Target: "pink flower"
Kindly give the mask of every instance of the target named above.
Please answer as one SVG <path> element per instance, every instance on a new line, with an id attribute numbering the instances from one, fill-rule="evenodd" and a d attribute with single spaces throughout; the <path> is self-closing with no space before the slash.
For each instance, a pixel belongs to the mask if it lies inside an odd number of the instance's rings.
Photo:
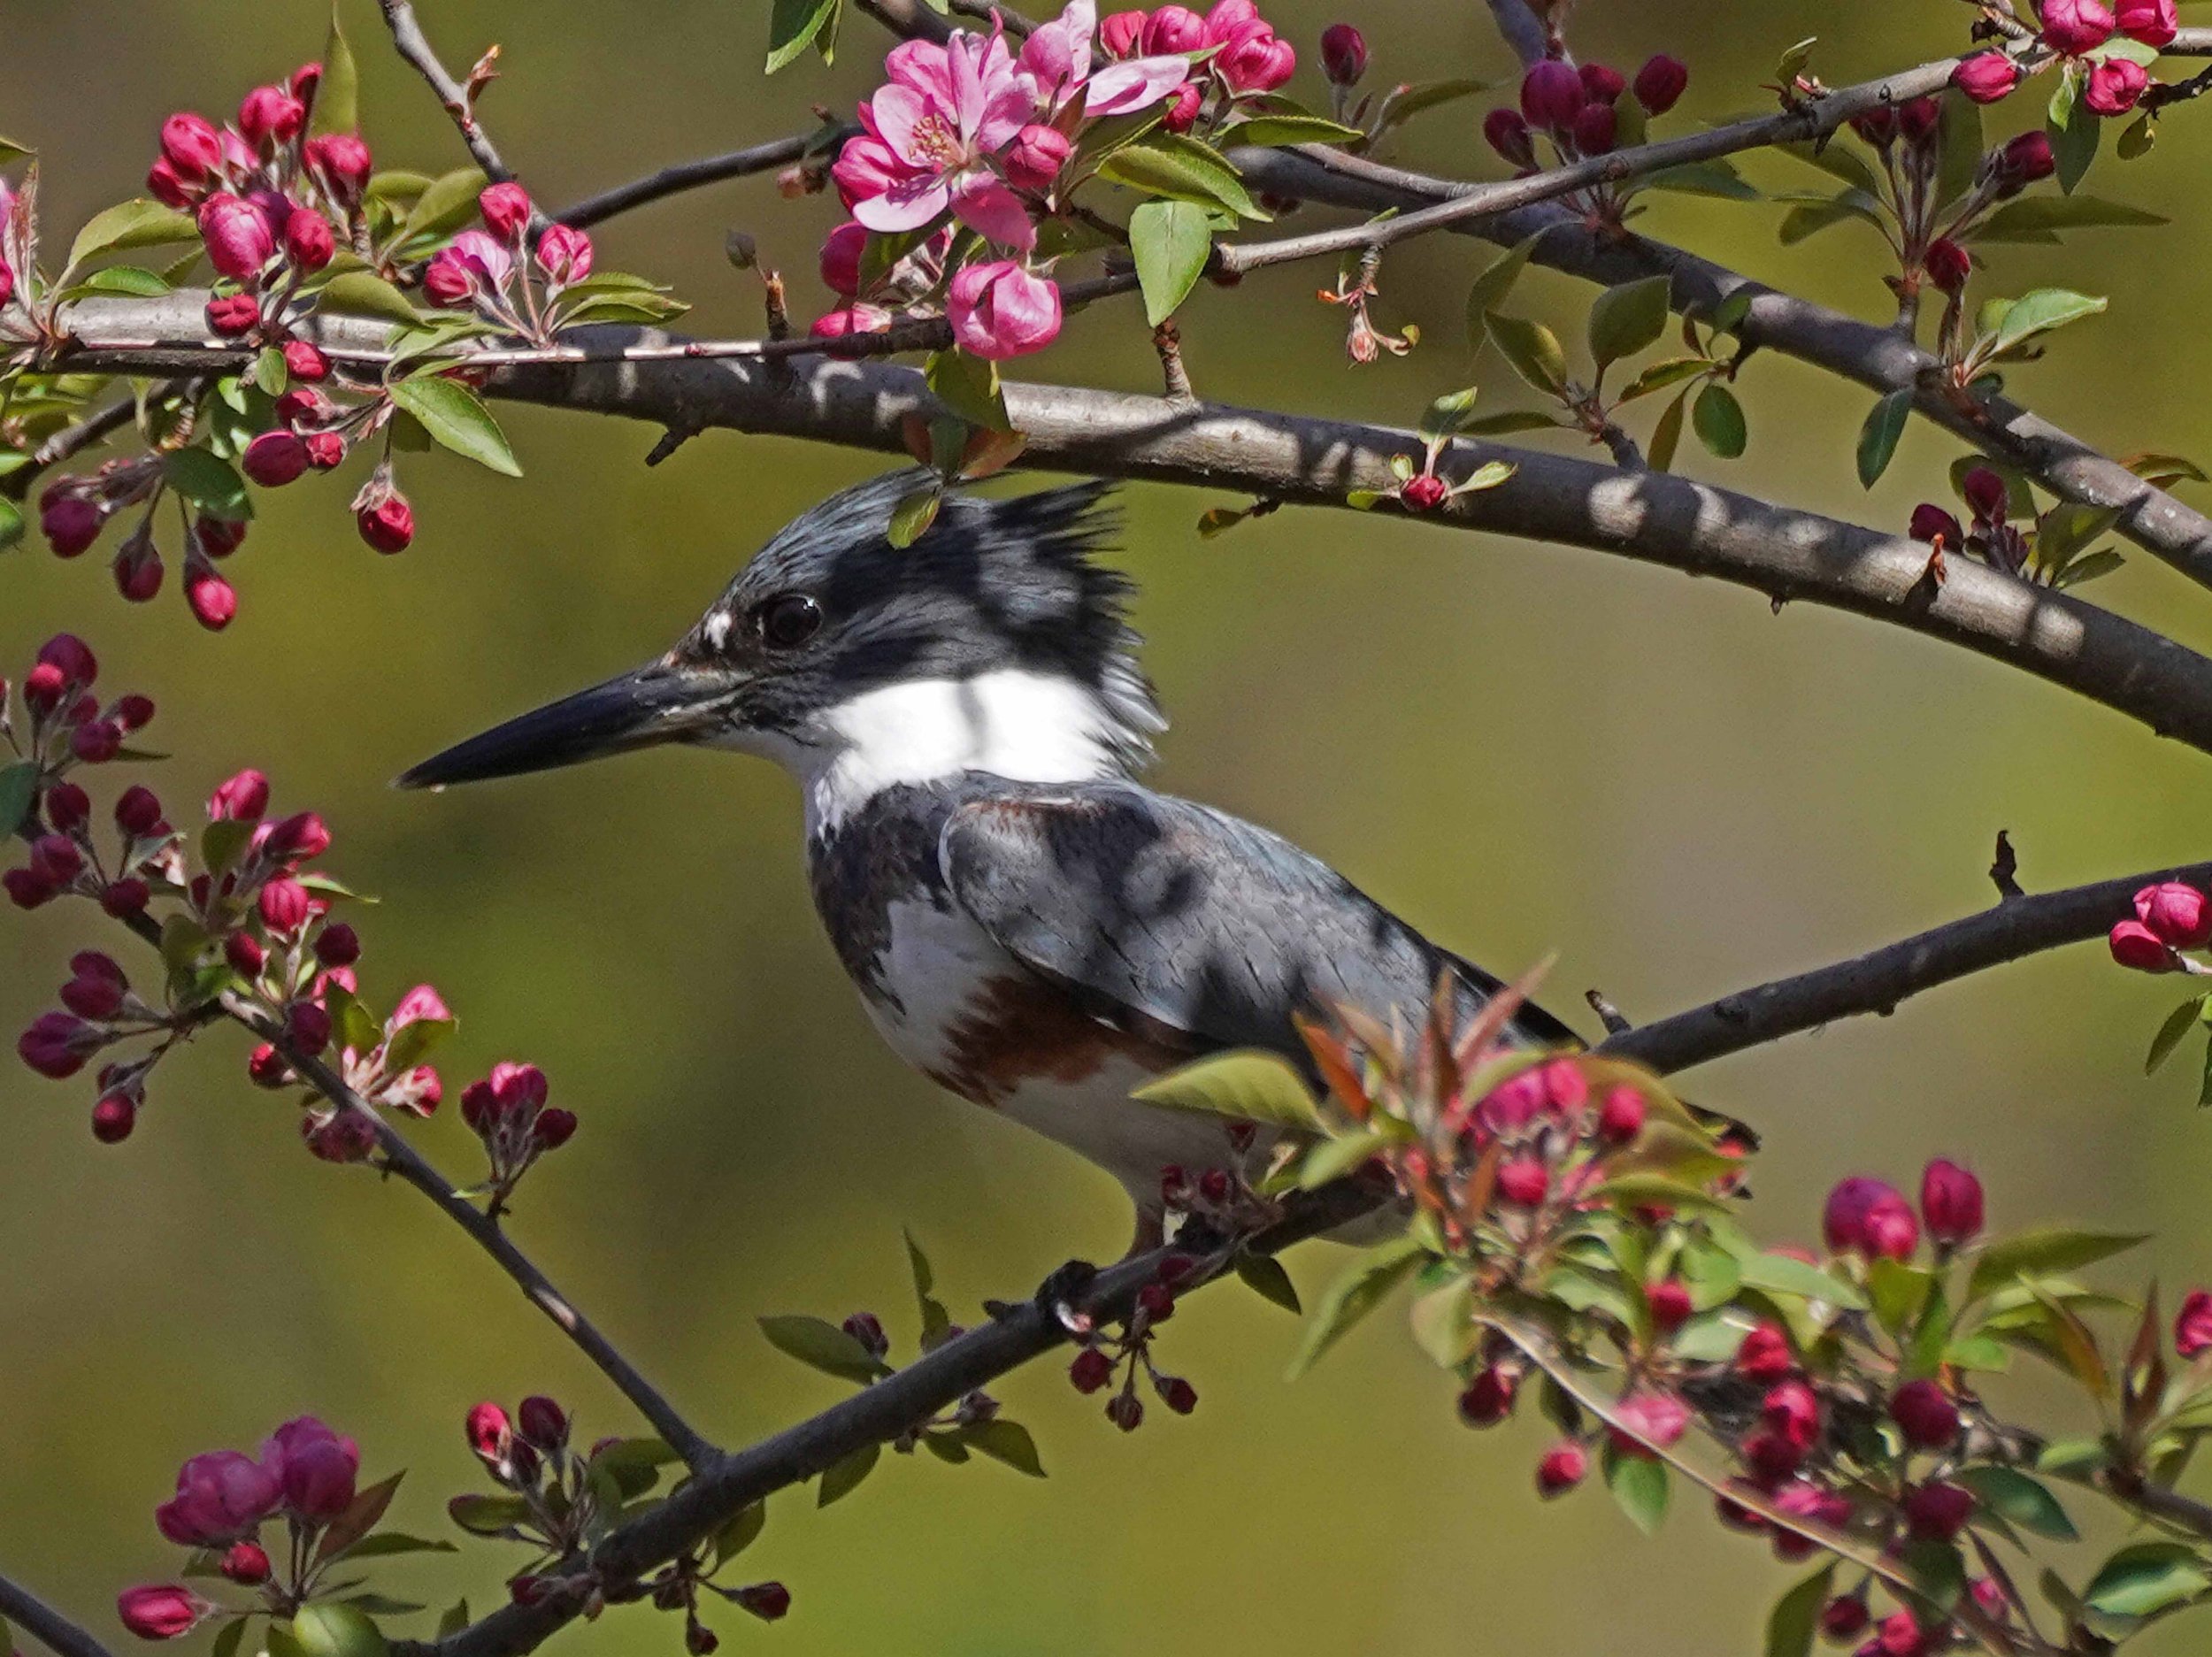
<path id="1" fill-rule="evenodd" d="M 1048 188 L 1063 168 L 1073 149 L 1070 140 L 1053 127 L 1033 124 L 1022 129 L 1002 157 L 1008 180 L 1018 188 L 1037 191 Z"/>
<path id="2" fill-rule="evenodd" d="M 1618 1424 L 1612 1435 L 1615 1448 L 1619 1454 L 1651 1459 L 1655 1453 L 1652 1447 L 1669 1448 L 1683 1437 L 1690 1420 L 1687 1407 L 1679 1397 L 1663 1392 L 1638 1392 L 1622 1399 L 1615 1410 Z"/>
<path id="3" fill-rule="evenodd" d="M 1132 58 L 1141 52 L 1142 35 L 1148 17 L 1143 10 L 1126 10 L 1109 14 L 1098 27 L 1099 44 L 1109 56 L 1117 58 Z"/>
<path id="4" fill-rule="evenodd" d="M 1126 113 L 1149 107 L 1171 95 L 1189 74 L 1189 61 L 1179 54 L 1136 56 L 1144 14 L 1125 12 L 1109 19 L 1100 36 L 1109 55 L 1130 61 L 1111 63 L 1093 73 L 1093 42 L 1095 12 L 1094 0 L 1071 0 L 1057 19 L 1038 27 L 1023 44 L 1018 65 L 1030 85 L 1033 99 L 1045 113 L 1057 112 L 1080 90 L 1085 94 L 1084 112 L 1089 118 Z M 1123 35 L 1127 37 L 1118 47 L 1113 42 Z M 1125 28 L 1122 19 L 1135 19 Z"/>
<path id="5" fill-rule="evenodd" d="M 819 257 L 819 271 L 825 285 L 835 293 L 850 299 L 859 292 L 861 266 L 868 234 L 865 226 L 849 221 L 833 227 L 823 243 Z"/>
<path id="6" fill-rule="evenodd" d="M 1932 544 L 1939 540 L 1946 548 L 1955 549 L 1963 545 L 1963 531 L 1956 517 L 1944 508 L 1933 503 L 1924 502 L 1915 508 L 1909 521 L 1909 533 L 1913 539 Z"/>
<path id="7" fill-rule="evenodd" d="M 226 1546 L 247 1534 L 277 1508 L 283 1496 L 279 1478 L 273 1472 L 243 1453 L 226 1450 L 204 1454 L 188 1460 L 178 1474 L 175 1495 L 156 1510 L 156 1523 L 162 1535 L 171 1541 L 191 1548 Z"/>
<path id="8" fill-rule="evenodd" d="M 288 430 L 271 430 L 255 437 L 241 456 L 241 470 L 256 484 L 265 488 L 281 487 L 297 479 L 308 467 L 308 454 L 299 437 Z"/>
<path id="9" fill-rule="evenodd" d="M 1906 1259 L 1916 1250 L 1919 1238 L 1919 1223 L 1901 1194 L 1886 1182 L 1868 1177 L 1854 1177 L 1842 1181 L 1831 1192 L 1824 1213 L 1824 1235 L 1829 1249 L 1836 1254 L 1856 1253 L 1867 1258 Z"/>
<path id="10" fill-rule="evenodd" d="M 853 204 L 854 218 L 871 229 L 890 232 L 919 228 L 950 209 L 961 222 L 994 241 L 1025 250 L 1034 245 L 1035 230 L 1020 202 L 990 170 L 987 159 L 1013 139 L 1035 111 L 1034 87 L 1016 68 L 1002 36 L 982 37 L 961 30 L 942 44 L 911 40 L 894 49 L 885 61 L 890 82 L 858 108 L 863 124 L 900 169 L 900 176 L 880 193 L 863 194 Z"/>
<path id="11" fill-rule="evenodd" d="M 222 158 L 222 147 L 215 127 L 197 112 L 183 111 L 170 116 L 163 125 L 160 135 L 160 155 L 179 179 L 191 182 L 200 181 L 219 167 Z"/>
<path id="12" fill-rule="evenodd" d="M 1575 1488 L 1587 1474 L 1589 1461 L 1587 1453 L 1579 1443 L 1571 1439 L 1558 1444 L 1547 1453 L 1539 1464 L 1537 1480 L 1540 1494 L 1548 1500 L 1563 1494 Z"/>
<path id="13" fill-rule="evenodd" d="M 446 308 L 458 308 L 503 292 L 512 273 L 513 256 L 486 233 L 472 230 L 462 232 L 430 262 L 424 277 L 425 291 L 433 301 Z"/>
<path id="14" fill-rule="evenodd" d="M 211 262 L 219 273 L 243 282 L 256 280 L 275 250 L 276 238 L 268 219 L 256 205 L 234 195 L 220 193 L 209 197 L 198 210 L 197 221 Z"/>
<path id="15" fill-rule="evenodd" d="M 1970 1171 L 1954 1162 L 1939 1158 L 1929 1162 L 1924 1172 L 1921 1192 L 1922 1212 L 1930 1236 L 1940 1243 L 1955 1247 L 1972 1240 L 1982 1231 L 1985 1222 L 1985 1193 L 1980 1181 Z"/>
<path id="16" fill-rule="evenodd" d="M 282 239 L 288 259 L 304 271 L 314 272 L 328 264 L 335 250 L 334 234 L 328 221 L 320 213 L 303 207 L 294 210 L 285 220 Z"/>
<path id="17" fill-rule="evenodd" d="M 1500 107 L 1491 111 L 1485 118 L 1482 129 L 1486 142 L 1510 164 L 1517 167 L 1532 166 L 1535 158 L 1529 124 L 1518 111 L 1507 107 Z"/>
<path id="18" fill-rule="evenodd" d="M 2112 58 L 2094 66 L 2090 73 L 2082 102 L 2091 110 L 2099 115 L 2117 116 L 2133 108 L 2150 82 L 2147 68 L 2129 59 Z"/>
<path id="19" fill-rule="evenodd" d="M 1057 335 L 1063 320 L 1059 289 L 1051 280 L 1031 273 L 1010 260 L 967 265 L 953 277 L 949 291 L 949 314 L 956 340 L 964 350 L 987 360 L 1003 360 L 1042 349 Z"/>
<path id="20" fill-rule="evenodd" d="M 351 1438 L 341 1436 L 314 1416 L 303 1416 L 281 1425 L 263 1446 L 262 1462 L 279 1477 L 285 1504 L 303 1519 L 312 1522 L 326 1522 L 342 1514 L 353 1500 L 359 1462 L 358 1447 Z"/>
<path id="21" fill-rule="evenodd" d="M 1993 50 L 1975 53 L 1962 59 L 1953 72 L 1952 82 L 1970 99 L 1982 104 L 1999 102 L 2014 89 L 2019 80 L 2019 70 L 2008 53 Z"/>
<path id="22" fill-rule="evenodd" d="M 373 168 L 370 150 L 356 134 L 329 134 L 309 139 L 303 152 L 308 167 L 336 201 L 349 211 L 360 202 Z"/>
<path id="23" fill-rule="evenodd" d="M 1889 1413 L 1914 1447 L 1927 1451 L 1947 1450 L 1957 1438 L 1961 1426 L 1961 1412 L 1936 1382 L 1924 1378 L 1909 1382 L 1896 1392 L 1890 1400 Z"/>
<path id="24" fill-rule="evenodd" d="M 1355 86 L 1363 76 L 1369 63 L 1369 50 L 1360 29 L 1349 24 L 1339 22 L 1324 29 L 1320 40 L 1325 76 L 1333 85 L 1348 88 Z"/>
<path id="25" fill-rule="evenodd" d="M 857 303 L 829 311 L 816 318 L 809 329 L 811 336 L 823 339 L 842 339 L 852 335 L 880 333 L 888 330 L 893 319 L 890 312 L 872 304 Z"/>
<path id="26" fill-rule="evenodd" d="M 267 85 L 251 90 L 240 104 L 236 125 L 242 137 L 257 148 L 267 149 L 289 141 L 298 134 L 305 121 L 304 104 L 287 88 Z"/>
<path id="27" fill-rule="evenodd" d="M 257 770 L 248 769 L 235 774 L 217 787 L 207 802 L 207 814 L 211 821 L 257 821 L 265 814 L 270 798 L 270 785 L 265 774 Z"/>
<path id="28" fill-rule="evenodd" d="M 81 1069 L 87 1058 L 106 1042 L 106 1038 L 93 1025 L 66 1013 L 50 1012 L 40 1016 L 24 1031 L 18 1042 L 18 1054 L 28 1067 L 51 1079 L 65 1079 Z"/>
<path id="29" fill-rule="evenodd" d="M 2124 967 L 2149 973 L 2181 970 L 2182 962 L 2176 951 L 2147 926 L 2139 921 L 2129 920 L 2116 924 L 2108 933 L 2108 945 L 2114 962 Z"/>
<path id="30" fill-rule="evenodd" d="M 559 288 L 581 280 L 590 274 L 594 261 L 594 248 L 588 234 L 565 225 L 555 224 L 546 228 L 535 250 L 535 259 L 553 288 Z"/>
<path id="31" fill-rule="evenodd" d="M 479 208 L 487 229 L 503 242 L 512 242 L 527 226 L 534 211 L 531 201 L 524 188 L 511 180 L 488 186 L 479 196 Z"/>
<path id="32" fill-rule="evenodd" d="M 1575 70 L 1558 61 L 1547 59 L 1530 67 L 1521 85 L 1519 99 L 1522 112 L 1531 127 L 1557 131 L 1569 127 L 1587 100 L 1582 81 Z"/>
<path id="33" fill-rule="evenodd" d="M 1209 42 L 1207 25 L 1194 12 L 1179 4 L 1169 4 L 1155 9 L 1144 26 L 1143 42 L 1146 50 L 1156 53 L 1188 53 L 1202 50 Z"/>
<path id="34" fill-rule="evenodd" d="M 2193 1359 L 2212 1348 L 2212 1293 L 2203 1289 L 2193 1289 L 2185 1298 L 2175 1318 L 2174 1338 L 2177 1353 L 2185 1359 Z"/>
<path id="35" fill-rule="evenodd" d="M 1632 86 L 1639 102 L 1651 117 L 1664 114 L 1677 103 L 1686 88 L 1689 73 L 1686 65 L 1671 56 L 1658 54 L 1647 60 L 1635 77 Z"/>
<path id="36" fill-rule="evenodd" d="M 2119 0 L 2115 12 L 2119 31 L 2142 44 L 2161 50 L 2171 43 L 2179 30 L 2176 0 Z"/>
<path id="37" fill-rule="evenodd" d="M 1234 93 L 1270 92 L 1287 81 L 1295 71 L 1296 55 L 1291 43 L 1279 37 L 1269 25 L 1256 19 L 1239 27 L 1225 41 L 1214 59 L 1214 65 Z"/>
<path id="38" fill-rule="evenodd" d="M 126 1629 L 141 1638 L 150 1640 L 172 1639 L 188 1633 L 211 1607 L 180 1584 L 140 1586 L 126 1590 L 118 1599 L 118 1614 Z"/>
<path id="39" fill-rule="evenodd" d="M 2097 0 L 2044 0 L 2040 9 L 2043 40 L 2056 52 L 2076 55 L 2091 51 L 2102 45 L 2114 31 L 2117 22 L 2112 11 Z"/>

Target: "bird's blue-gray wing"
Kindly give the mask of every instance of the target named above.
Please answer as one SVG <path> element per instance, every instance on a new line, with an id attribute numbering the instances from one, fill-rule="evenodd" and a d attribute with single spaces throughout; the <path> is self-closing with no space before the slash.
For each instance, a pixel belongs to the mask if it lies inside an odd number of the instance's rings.
<path id="1" fill-rule="evenodd" d="M 1396 1009 L 1412 1021 L 1427 1004 L 1440 971 L 1448 967 L 1461 978 L 1463 1012 L 1497 991 L 1499 979 L 1425 940 L 1323 863 L 1278 836 L 1224 813 L 1129 785 L 1105 782 L 970 802 L 951 814 L 940 843 L 941 868 L 955 901 L 1022 963 L 1092 1001 L 1101 1016 L 1130 1015 L 1190 1039 L 1195 1047 L 1260 1047 L 1304 1060 L 1290 1016 L 1348 1004 L 1385 1020 Z M 1574 1043 L 1574 1032 L 1548 1014 L 1530 1007 L 1515 1022 L 1516 1033 L 1534 1043 Z"/>

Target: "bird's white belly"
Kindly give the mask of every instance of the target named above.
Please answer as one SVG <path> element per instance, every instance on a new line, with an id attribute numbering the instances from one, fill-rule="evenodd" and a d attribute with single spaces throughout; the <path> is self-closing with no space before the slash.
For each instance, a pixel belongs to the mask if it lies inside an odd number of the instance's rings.
<path id="1" fill-rule="evenodd" d="M 1115 1174 L 1141 1207 L 1156 1204 L 1161 1170 L 1175 1164 L 1194 1171 L 1238 1162 L 1224 1121 L 1202 1114 L 1143 1104 L 1129 1094 L 1177 1059 L 1076 1009 L 1071 1001 L 1024 966 L 964 913 L 919 901 L 892 906 L 887 946 L 877 962 L 880 983 L 895 1000 L 864 995 L 872 1020 L 900 1058 L 948 1087 L 1058 1142 Z"/>

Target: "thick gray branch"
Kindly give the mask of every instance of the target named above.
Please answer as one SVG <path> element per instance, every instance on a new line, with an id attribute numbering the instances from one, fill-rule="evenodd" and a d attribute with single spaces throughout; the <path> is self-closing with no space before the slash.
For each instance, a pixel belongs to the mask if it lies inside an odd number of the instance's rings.
<path id="1" fill-rule="evenodd" d="M 0 1576 L 0 1615 L 21 1628 L 61 1657 L 112 1657 L 107 1647 L 90 1632 L 69 1620 L 20 1585 Z"/>
<path id="2" fill-rule="evenodd" d="M 1661 473 L 1629 473 L 1589 461 L 1463 439 L 1446 451 L 1442 471 L 1454 479 L 1494 458 L 1518 467 L 1502 487 L 1462 496 L 1434 523 L 1585 547 L 1746 585 L 1778 602 L 1802 600 L 1865 615 L 2002 661 L 2139 719 L 2154 730 L 2212 753 L 2212 661 L 2095 606 L 1956 558 L 1941 585 L 1927 579 L 1928 548 L 1910 541 Z M 1027 438 L 1022 465 L 1207 487 L 1298 504 L 1345 507 L 1349 491 L 1393 492 L 1392 457 L 1421 453 L 1414 433 L 1386 427 L 1209 403 L 1188 406 L 1103 390 L 1010 382 L 1005 392 L 1013 423 Z M 906 416 L 937 411 L 917 371 L 879 363 L 675 359 L 503 369 L 488 380 L 488 394 L 582 411 L 626 415 L 679 431 L 725 427 L 902 454 Z M 87 349 L 73 365 L 160 373 L 222 360 L 201 341 L 201 295 L 181 291 L 157 301 L 87 300 L 70 317 Z M 578 331 L 590 349 L 667 346 L 670 337 L 633 328 Z M 326 326 L 332 344 L 380 345 L 383 326 L 341 319 Z M 146 341 L 188 341 L 173 359 Z M 103 340 L 134 341 L 130 350 L 103 347 Z"/>
<path id="3" fill-rule="evenodd" d="M 1709 315 L 1724 296 L 1742 290 L 1753 297 L 1740 335 L 1747 342 L 1782 352 L 1882 392 L 1911 387 L 1919 411 L 1982 450 L 2024 471 L 2062 498 L 2120 511 L 2119 531 L 2200 583 L 2212 587 L 2212 519 L 2154 487 L 2081 440 L 2006 397 L 1993 398 L 1974 413 L 1963 410 L 1941 390 L 1939 361 L 1897 333 L 1767 288 L 1728 268 L 1678 249 L 1640 237 L 1601 238 L 1563 208 L 1542 203 L 1458 226 L 1506 248 L 1542 231 L 1534 262 L 1608 286 L 1658 274 L 1671 276 L 1674 309 Z M 1271 191 L 1370 211 L 1436 201 L 1464 190 L 1493 188 L 1437 179 L 1332 152 L 1243 150 L 1234 157 L 1255 183 Z"/>

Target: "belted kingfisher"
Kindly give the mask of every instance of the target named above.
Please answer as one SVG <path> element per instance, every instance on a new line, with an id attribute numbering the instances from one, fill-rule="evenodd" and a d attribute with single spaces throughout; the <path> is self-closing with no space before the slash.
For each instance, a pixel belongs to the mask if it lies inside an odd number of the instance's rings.
<path id="1" fill-rule="evenodd" d="M 900 1057 L 946 1088 L 1019 1122 L 1105 1167 L 1136 1201 L 1140 1247 L 1159 1235 L 1162 1170 L 1240 1164 L 1219 1119 L 1132 1100 L 1132 1089 L 1202 1055 L 1256 1047 L 1310 1066 L 1292 1018 L 1349 1006 L 1379 1019 L 1419 1018 L 1446 972 L 1455 981 L 1463 1016 L 1499 991 L 1499 978 L 1424 938 L 1313 855 L 1233 816 L 1154 791 L 1135 779 L 1165 725 L 1124 615 L 1131 584 L 1094 560 L 1118 524 L 1100 482 L 996 499 L 949 492 L 929 529 L 902 549 L 887 538 L 892 511 L 926 476 L 902 471 L 840 492 L 772 539 L 671 652 L 649 664 L 499 725 L 411 769 L 399 785 L 428 788 L 538 771 L 657 744 L 680 743 L 764 756 L 783 764 L 803 787 L 811 894 L 831 940 L 876 1026 Z M 1532 1045 L 1575 1044 L 1566 1024 L 1525 1004 L 1510 1033 Z"/>

